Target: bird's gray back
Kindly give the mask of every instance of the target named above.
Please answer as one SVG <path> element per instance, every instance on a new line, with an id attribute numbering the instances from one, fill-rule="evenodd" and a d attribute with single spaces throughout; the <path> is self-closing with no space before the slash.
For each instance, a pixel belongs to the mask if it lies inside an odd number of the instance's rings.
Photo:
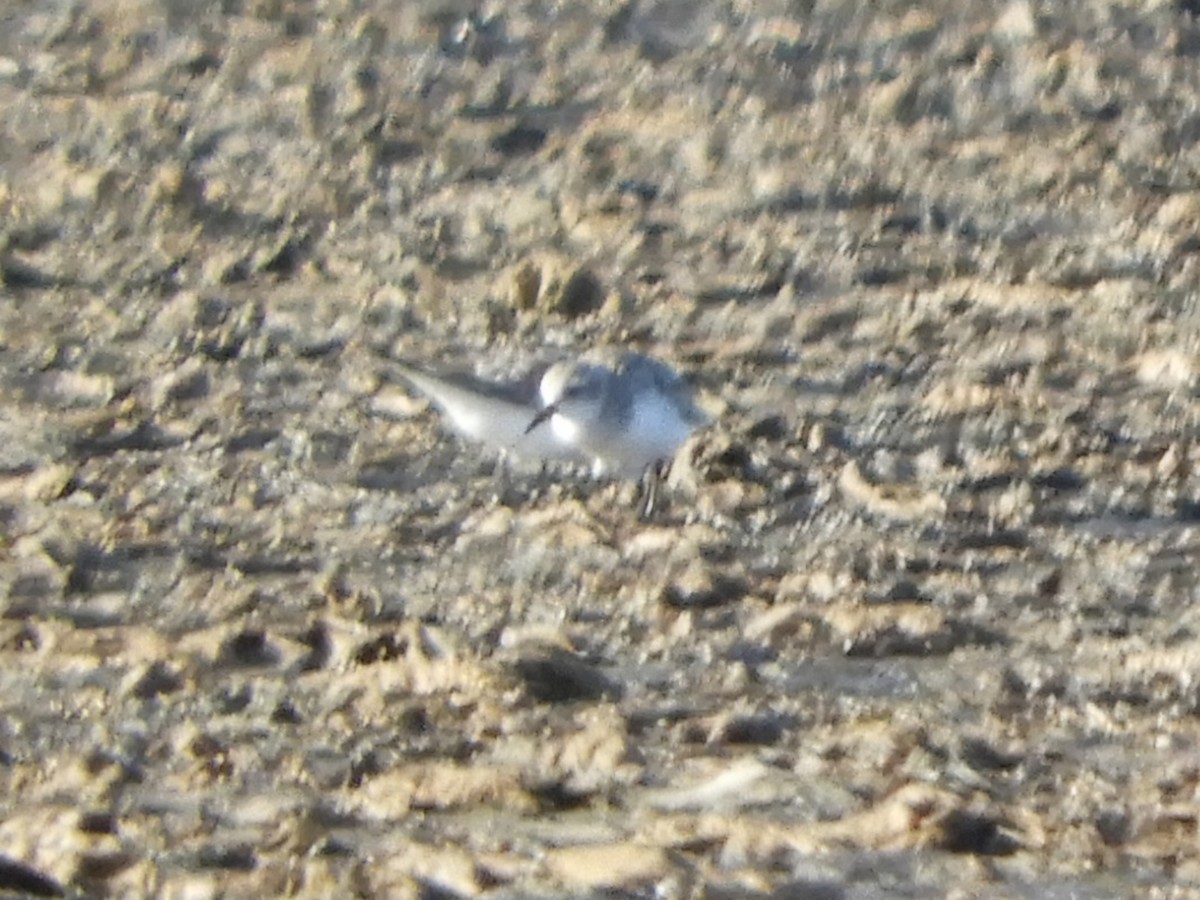
<path id="1" fill-rule="evenodd" d="M 514 452 L 521 457 L 531 459 L 574 459 L 578 456 L 568 447 L 540 432 L 526 433 L 527 427 L 540 406 L 537 390 L 541 375 L 540 370 L 514 382 L 489 381 L 463 371 L 451 371 L 434 375 L 410 364 L 400 363 L 396 367 L 399 374 L 430 399 L 457 432 L 494 449 Z"/>
<path id="2" fill-rule="evenodd" d="M 693 390 L 678 372 L 664 363 L 638 353 L 631 352 L 624 356 L 618 369 L 626 386 L 624 393 L 631 409 L 633 397 L 640 391 L 654 390 L 669 398 L 678 408 L 681 416 L 696 428 L 709 422 L 711 418 L 695 404 Z"/>

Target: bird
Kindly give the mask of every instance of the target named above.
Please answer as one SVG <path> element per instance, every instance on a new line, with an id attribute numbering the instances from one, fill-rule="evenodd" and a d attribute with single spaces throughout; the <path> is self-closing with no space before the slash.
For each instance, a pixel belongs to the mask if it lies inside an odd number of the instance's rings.
<path id="1" fill-rule="evenodd" d="M 526 437 L 546 427 L 561 446 L 573 448 L 579 457 L 589 462 L 594 477 L 639 478 L 652 466 L 668 462 L 695 430 L 710 424 L 710 417 L 696 404 L 689 384 L 669 366 L 640 353 L 623 352 L 594 359 L 582 358 L 558 362 L 548 368 L 540 380 L 539 395 L 542 406 L 527 425 Z"/>
<path id="2" fill-rule="evenodd" d="M 570 462 L 587 465 L 595 478 L 632 479 L 642 478 L 649 469 L 667 464 L 693 432 L 711 423 L 711 417 L 697 405 L 689 384 L 669 365 L 637 352 L 604 348 L 533 369 L 523 378 L 506 382 L 490 381 L 462 371 L 434 374 L 411 362 L 398 363 L 398 373 L 432 402 L 455 432 L 480 444 L 521 458 L 546 462 Z"/>

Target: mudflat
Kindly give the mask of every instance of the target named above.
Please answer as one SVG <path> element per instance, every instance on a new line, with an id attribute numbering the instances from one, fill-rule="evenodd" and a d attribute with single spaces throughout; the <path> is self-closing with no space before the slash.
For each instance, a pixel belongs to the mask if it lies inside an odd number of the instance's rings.
<path id="1" fill-rule="evenodd" d="M 1199 891 L 1200 616 L 1196 609 L 1200 218 L 1200 8 L 1194 1 L 971 4 L 668 0 L 600 4 L 256 0 L 9 3 L 0 18 L 0 889 L 40 897 L 1119 897 Z M 638 518 L 636 485 L 491 456 L 452 435 L 397 373 L 400 359 L 501 378 L 607 344 L 647 353 L 683 372 L 714 419 L 676 458 L 654 517 Z"/>

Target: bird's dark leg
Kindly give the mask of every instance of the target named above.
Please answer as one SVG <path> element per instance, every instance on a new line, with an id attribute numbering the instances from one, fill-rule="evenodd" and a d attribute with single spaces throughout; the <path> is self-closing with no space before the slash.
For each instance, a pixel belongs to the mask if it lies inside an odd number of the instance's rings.
<path id="1" fill-rule="evenodd" d="M 649 520 L 653 517 L 658 505 L 659 492 L 669 470 L 669 461 L 659 460 L 655 461 L 646 467 L 640 483 L 640 503 L 639 518 L 645 521 Z"/>
<path id="2" fill-rule="evenodd" d="M 529 434 L 554 415 L 555 415 L 558 409 L 558 404 L 552 403 L 539 410 L 530 422 L 525 430 L 525 434 Z"/>

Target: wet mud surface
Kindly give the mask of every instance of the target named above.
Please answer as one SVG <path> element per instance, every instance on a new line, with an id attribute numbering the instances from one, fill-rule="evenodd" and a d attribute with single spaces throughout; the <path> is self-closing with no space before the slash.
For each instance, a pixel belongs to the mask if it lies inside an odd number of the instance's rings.
<path id="1" fill-rule="evenodd" d="M 1195 4 L 701 3 L 144 2 L 8 4 L 0 39 L 0 890 L 37 896 L 1123 897 L 1200 891 L 1197 557 L 1197 288 L 1200 260 L 1200 32 Z M 610 343 L 649 353 L 683 371 L 716 421 L 676 458 L 658 516 L 639 521 L 635 486 L 495 459 L 450 435 L 395 371 L 400 358 L 503 375 Z"/>

